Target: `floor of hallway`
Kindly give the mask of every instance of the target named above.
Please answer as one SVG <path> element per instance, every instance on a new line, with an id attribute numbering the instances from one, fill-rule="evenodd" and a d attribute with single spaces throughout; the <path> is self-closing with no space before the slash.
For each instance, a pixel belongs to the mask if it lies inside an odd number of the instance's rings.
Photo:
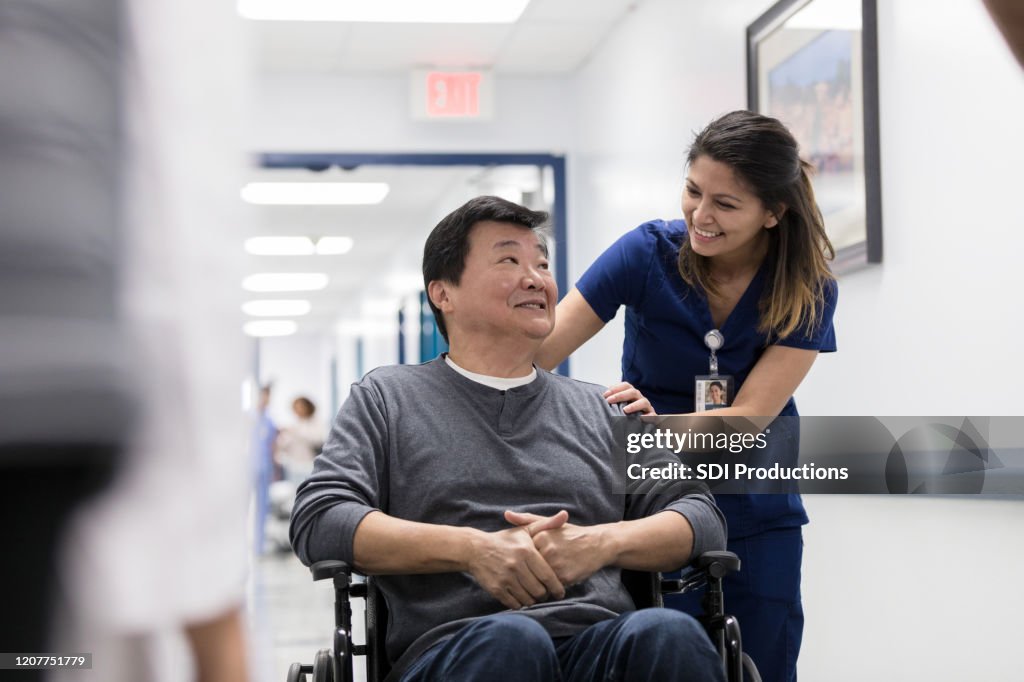
<path id="1" fill-rule="evenodd" d="M 334 597 L 332 583 L 328 581 L 313 582 L 308 569 L 290 552 L 270 552 L 256 558 L 253 564 L 248 597 L 248 619 L 254 682 L 285 682 L 289 666 L 294 662 L 311 663 L 318 648 L 330 648 L 334 623 L 333 606 Z M 362 600 L 353 599 L 354 638 L 359 644 L 364 641 Z M 365 682 L 365 673 L 362 659 L 357 657 L 354 668 L 356 681 Z"/>

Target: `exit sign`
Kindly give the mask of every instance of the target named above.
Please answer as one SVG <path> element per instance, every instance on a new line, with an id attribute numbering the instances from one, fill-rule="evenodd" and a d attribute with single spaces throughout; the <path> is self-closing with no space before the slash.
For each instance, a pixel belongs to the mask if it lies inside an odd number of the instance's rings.
<path id="1" fill-rule="evenodd" d="M 421 69 L 413 72 L 411 85 L 412 111 L 414 118 L 422 120 L 486 120 L 492 118 L 493 104 L 493 81 L 491 73 L 480 71 L 427 70 Z"/>

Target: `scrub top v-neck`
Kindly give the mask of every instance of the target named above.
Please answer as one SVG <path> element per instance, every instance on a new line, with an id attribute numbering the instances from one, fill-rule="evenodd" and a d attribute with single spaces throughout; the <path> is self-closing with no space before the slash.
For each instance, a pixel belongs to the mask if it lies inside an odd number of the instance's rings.
<path id="1" fill-rule="evenodd" d="M 601 320 L 608 323 L 622 306 L 626 306 L 625 331 L 622 359 L 622 378 L 637 387 L 661 414 L 693 412 L 694 405 L 694 376 L 708 374 L 708 350 L 703 337 L 714 325 L 705 293 L 686 284 L 678 272 L 677 259 L 680 246 L 688 238 L 685 222 L 656 220 L 645 223 L 625 234 L 603 253 L 575 284 L 578 290 Z M 717 352 L 719 373 L 733 376 L 737 393 L 771 340 L 758 330 L 759 302 L 765 285 L 767 265 L 763 263 L 721 327 L 725 345 Z M 798 495 L 719 495 L 718 502 L 729 518 L 730 537 L 741 537 L 773 528 L 806 524 L 806 517 Z M 837 349 L 832 321 L 838 290 L 832 282 L 827 288 L 820 322 L 812 332 L 798 331 L 775 344 L 830 353 Z M 788 417 L 799 414 L 791 396 L 780 414 Z"/>

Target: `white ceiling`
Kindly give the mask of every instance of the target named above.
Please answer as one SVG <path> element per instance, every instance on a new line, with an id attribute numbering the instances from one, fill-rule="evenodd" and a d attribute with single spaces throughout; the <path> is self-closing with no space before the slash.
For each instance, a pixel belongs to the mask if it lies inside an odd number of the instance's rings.
<path id="1" fill-rule="evenodd" d="M 640 0 L 532 0 L 515 24 L 405 24 L 330 22 L 252 22 L 258 69 L 266 72 L 343 73 L 398 72 L 420 67 L 461 67 L 487 69 L 510 74 L 539 74 L 568 73 L 578 68 L 613 27 Z"/>
<path id="2" fill-rule="evenodd" d="M 536 179 L 536 171 L 506 173 L 474 167 L 364 167 L 351 171 L 253 170 L 250 181 L 385 181 L 392 190 L 379 206 L 329 207 L 259 206 L 252 209 L 255 214 L 254 235 L 350 236 L 356 241 L 352 252 L 340 256 L 248 257 L 247 274 L 262 272 L 326 272 L 331 280 L 326 290 L 306 294 L 247 294 L 246 300 L 302 298 L 312 301 L 312 313 L 297 319 L 300 333 L 317 333 L 332 330 L 339 320 L 360 316 L 360 303 L 373 295 L 392 296 L 416 281 L 424 239 L 439 218 L 470 196 L 493 192 L 496 183 L 528 185 Z M 296 76 L 368 73 L 403 73 L 418 67 L 455 67 L 489 69 L 502 74 L 563 74 L 575 71 L 638 0 L 532 0 L 517 23 L 505 25 L 467 24 L 375 24 L 250 21 L 257 73 Z"/>

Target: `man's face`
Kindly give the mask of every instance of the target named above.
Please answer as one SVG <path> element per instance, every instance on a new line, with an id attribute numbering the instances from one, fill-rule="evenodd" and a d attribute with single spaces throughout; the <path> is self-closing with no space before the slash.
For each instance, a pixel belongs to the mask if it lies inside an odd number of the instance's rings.
<path id="1" fill-rule="evenodd" d="M 443 311 L 451 340 L 496 340 L 525 337 L 539 342 L 550 334 L 554 326 L 557 289 L 542 242 L 531 229 L 508 223 L 482 221 L 473 227 L 469 236 L 469 248 L 460 284 L 440 283 L 443 291 L 434 291 L 441 299 L 438 307 Z"/>

